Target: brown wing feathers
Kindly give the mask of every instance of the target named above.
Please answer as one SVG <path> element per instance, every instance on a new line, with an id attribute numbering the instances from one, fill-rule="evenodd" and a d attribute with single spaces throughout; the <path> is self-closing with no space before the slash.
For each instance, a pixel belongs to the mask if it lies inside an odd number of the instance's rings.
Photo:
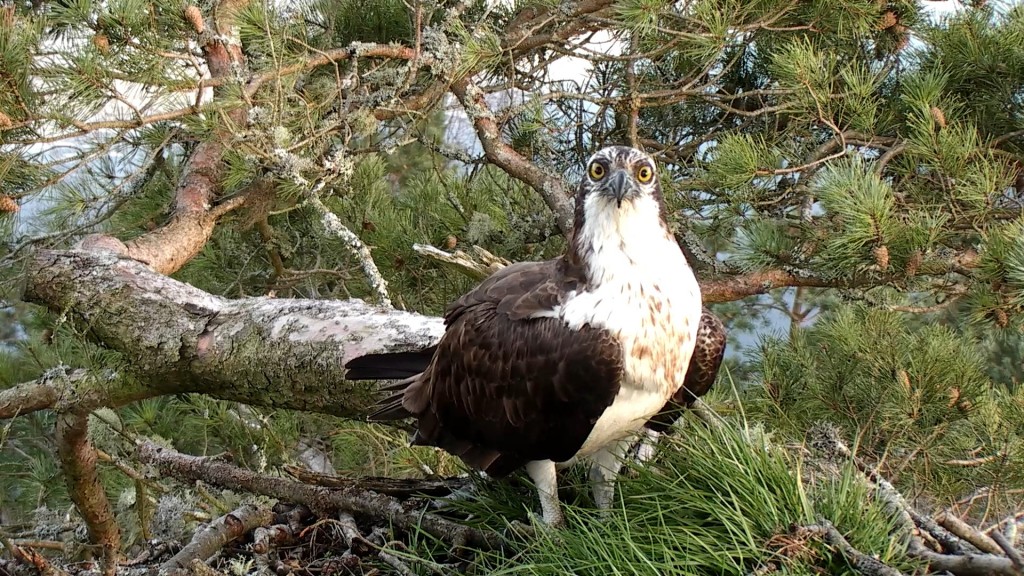
<path id="1" fill-rule="evenodd" d="M 470 464 L 496 474 L 485 462 L 473 462 L 469 449 L 477 449 L 482 457 L 503 456 L 506 461 L 518 461 L 517 466 L 532 460 L 568 460 L 578 451 L 598 418 L 611 403 L 618 391 L 622 367 L 622 352 L 616 341 L 605 332 L 587 327 L 571 334 L 561 321 L 550 318 L 516 321 L 498 313 L 493 303 L 484 303 L 465 311 L 451 326 L 449 333 L 456 337 L 443 339 L 433 363 L 417 386 L 429 387 L 431 392 L 426 410 L 420 414 L 420 442 L 441 447 L 460 456 Z M 452 353 L 448 346 L 460 346 L 459 353 Z"/>
<path id="2" fill-rule="evenodd" d="M 445 312 L 446 332 L 429 359 L 421 355 L 402 356 L 399 368 L 386 366 L 387 354 L 351 361 L 348 377 L 373 378 L 377 373 L 407 378 L 389 388 L 399 392 L 383 400 L 370 419 L 396 419 L 412 415 L 419 419 L 414 443 L 438 446 L 492 475 L 505 475 L 528 461 L 541 459 L 568 460 L 578 451 L 598 418 L 613 401 L 621 379 L 622 353 L 619 344 L 606 332 L 588 327 L 575 332 L 554 318 L 532 318 L 536 313 L 551 310 L 578 281 L 558 260 L 514 264 L 502 269 L 452 304 Z"/>

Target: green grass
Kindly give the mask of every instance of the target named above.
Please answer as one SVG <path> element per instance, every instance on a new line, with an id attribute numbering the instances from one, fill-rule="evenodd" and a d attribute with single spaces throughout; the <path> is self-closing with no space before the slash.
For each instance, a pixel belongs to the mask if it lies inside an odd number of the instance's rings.
<path id="1" fill-rule="evenodd" d="M 857 479 L 854 469 L 843 468 L 834 474 L 810 474 L 809 469 L 795 453 L 771 441 L 761 429 L 734 422 L 715 430 L 689 418 L 676 435 L 663 440 L 657 461 L 651 466 L 630 468 L 619 478 L 616 507 L 602 519 L 582 495 L 565 503 L 567 527 L 560 530 L 541 529 L 537 538 L 519 541 L 519 551 L 495 553 L 483 559 L 485 571 L 492 574 L 593 575 L 746 574 L 771 562 L 780 574 L 810 574 L 821 568 L 832 574 L 855 574 L 843 558 L 818 540 L 794 537 L 790 528 L 828 518 L 861 552 L 878 556 L 882 561 L 903 568 L 908 566 L 901 544 L 890 537 L 894 524 L 880 503 L 872 499 L 871 490 Z M 507 511 L 521 518 L 523 509 L 535 506 L 531 495 L 506 483 L 488 483 L 479 501 L 465 506 L 491 511 L 486 521 L 495 523 L 495 517 Z M 571 471 L 567 479 L 568 492 L 583 492 L 580 471 Z"/>

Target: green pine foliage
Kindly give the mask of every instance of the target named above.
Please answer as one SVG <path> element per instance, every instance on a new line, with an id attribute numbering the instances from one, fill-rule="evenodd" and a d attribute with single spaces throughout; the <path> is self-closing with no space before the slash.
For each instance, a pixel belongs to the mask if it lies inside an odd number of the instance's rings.
<path id="1" fill-rule="evenodd" d="M 992 486 L 998 491 L 1024 489 L 1024 437 L 1019 414 L 1024 404 L 1022 389 L 993 382 L 987 373 L 983 346 L 940 324 L 914 325 L 901 313 L 847 305 L 818 320 L 812 328 L 796 332 L 792 338 L 763 340 L 756 357 L 761 382 L 752 388 L 746 407 L 749 413 L 772 424 L 784 436 L 798 440 L 817 421 L 833 422 L 856 441 L 858 455 L 875 464 L 909 495 L 934 499 L 950 505 L 979 485 Z"/>

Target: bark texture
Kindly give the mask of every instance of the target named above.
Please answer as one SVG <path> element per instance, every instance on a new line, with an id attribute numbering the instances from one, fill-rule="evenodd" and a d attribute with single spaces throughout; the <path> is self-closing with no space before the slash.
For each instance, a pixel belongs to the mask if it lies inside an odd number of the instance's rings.
<path id="1" fill-rule="evenodd" d="M 58 452 L 69 494 L 85 521 L 92 543 L 100 547 L 103 561 L 103 573 L 111 576 L 115 573 L 120 550 L 120 529 L 115 519 L 113 510 L 100 481 L 97 466 L 97 455 L 88 438 L 88 414 L 80 412 L 59 414 L 56 426 Z"/>
<path id="2" fill-rule="evenodd" d="M 373 399 L 367 384 L 345 381 L 343 365 L 350 359 L 368 353 L 415 349 L 435 344 L 444 330 L 441 319 L 373 306 L 358 300 L 332 301 L 261 298 L 228 299 L 217 297 L 153 271 L 146 264 L 108 252 L 86 251 L 40 251 L 28 280 L 24 298 L 67 314 L 82 325 L 96 340 L 123 354 L 139 384 L 134 386 L 98 386 L 94 378 L 61 379 L 63 391 L 47 390 L 41 380 L 26 384 L 23 406 L 10 397 L 0 398 L 1 418 L 49 407 L 48 401 L 71 395 L 78 409 L 120 405 L 146 397 L 177 393 L 198 392 L 217 398 L 261 406 L 319 412 L 360 418 Z"/>

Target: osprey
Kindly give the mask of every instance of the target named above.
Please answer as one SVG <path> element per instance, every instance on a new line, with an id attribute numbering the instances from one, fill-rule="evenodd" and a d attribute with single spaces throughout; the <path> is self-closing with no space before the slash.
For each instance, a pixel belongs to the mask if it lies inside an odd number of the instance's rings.
<path id="1" fill-rule="evenodd" d="M 390 420 L 414 417 L 418 425 L 411 443 L 440 447 L 490 476 L 501 477 L 523 466 L 538 489 L 544 523 L 558 526 L 563 520 L 557 494 L 556 465 L 588 456 L 592 461 L 590 478 L 596 506 L 610 508 L 621 461 L 641 427 L 653 416 L 670 407 L 685 378 L 694 348 L 702 313 L 700 287 L 664 219 L 664 205 L 653 159 L 639 150 L 617 146 L 602 149 L 590 158 L 577 193 L 573 231 L 565 255 L 548 261 L 516 263 L 503 268 L 449 306 L 444 315 L 446 331 L 437 345 L 417 352 L 363 356 L 346 363 L 348 379 L 401 379 L 370 420 Z"/>

